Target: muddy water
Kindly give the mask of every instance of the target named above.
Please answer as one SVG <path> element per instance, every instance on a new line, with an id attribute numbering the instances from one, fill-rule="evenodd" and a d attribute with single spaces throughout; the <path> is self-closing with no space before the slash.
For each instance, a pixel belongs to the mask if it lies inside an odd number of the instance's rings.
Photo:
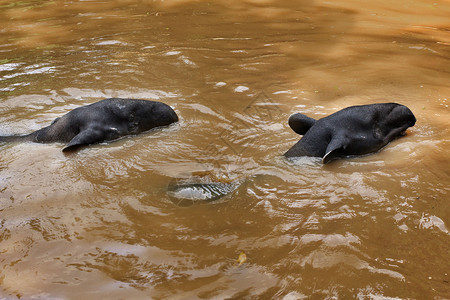
<path id="1" fill-rule="evenodd" d="M 108 299 L 222 299 L 226 298 L 285 299 L 450 299 L 450 155 L 448 150 L 450 137 L 450 18 L 449 1 L 285 1 L 49 1 L 0 1 L 0 134 L 26 133 L 49 124 L 53 119 L 77 107 L 108 97 L 130 97 L 163 101 L 176 109 L 181 121 L 170 127 L 64 155 L 61 144 L 0 144 L 0 298 Z M 390 101 L 406 104 L 419 120 L 406 136 L 394 142 L 377 154 L 334 162 L 324 166 L 315 158 L 288 162 L 280 156 L 301 138 L 286 125 L 289 115 L 299 111 L 317 119 L 346 106 Z M 191 176 L 202 176 L 241 183 L 230 195 L 213 202 L 179 206 L 166 194 L 168 185 Z"/>

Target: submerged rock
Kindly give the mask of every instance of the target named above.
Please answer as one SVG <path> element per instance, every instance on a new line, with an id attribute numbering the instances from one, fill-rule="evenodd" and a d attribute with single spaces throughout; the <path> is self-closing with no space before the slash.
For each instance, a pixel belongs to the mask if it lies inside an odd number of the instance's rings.
<path id="1" fill-rule="evenodd" d="M 230 194 L 238 188 L 241 183 L 237 181 L 233 182 L 221 182 L 211 181 L 204 178 L 190 178 L 187 180 L 176 180 L 170 184 L 167 189 L 167 193 L 173 203 L 179 206 L 190 206 L 197 202 L 209 202 L 217 200 Z"/>

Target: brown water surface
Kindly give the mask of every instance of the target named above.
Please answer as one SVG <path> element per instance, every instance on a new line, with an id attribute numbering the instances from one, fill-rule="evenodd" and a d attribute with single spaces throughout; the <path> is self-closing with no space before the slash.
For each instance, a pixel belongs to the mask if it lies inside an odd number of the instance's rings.
<path id="1" fill-rule="evenodd" d="M 62 144 L 0 144 L 0 298 L 105 299 L 223 299 L 227 298 L 282 299 L 450 299 L 450 277 L 450 2 L 417 0 L 385 1 L 254 0 L 210 1 L 193 0 L 137 1 L 125 0 L 85 1 L 0 1 L 0 134 L 27 133 L 49 124 L 55 118 L 75 108 L 108 97 L 130 97 L 163 101 L 176 109 L 181 122 L 165 128 L 107 144 L 91 146 L 71 155 L 62 154 Z M 281 155 L 301 138 L 286 125 L 291 113 L 301 112 L 317 119 L 350 105 L 391 101 L 405 104 L 416 114 L 417 122 L 407 135 L 375 154 L 321 165 L 317 158 L 288 162 Z M 183 207 L 175 205 L 167 194 L 168 184 L 199 172 L 242 182 L 232 194 L 213 203 L 199 203 Z M 236 261 L 242 251 L 248 259 Z"/>

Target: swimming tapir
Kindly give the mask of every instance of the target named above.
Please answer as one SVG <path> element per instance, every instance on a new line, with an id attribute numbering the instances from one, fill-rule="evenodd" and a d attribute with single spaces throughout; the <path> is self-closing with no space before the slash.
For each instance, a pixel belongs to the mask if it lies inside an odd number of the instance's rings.
<path id="1" fill-rule="evenodd" d="M 151 129 L 156 127 L 168 125 L 178 121 L 178 117 L 174 110 L 169 106 L 161 102 L 146 100 L 115 98 L 108 98 L 95 103 L 77 108 L 56 119 L 48 126 L 27 135 L 15 136 L 0 136 L 0 142 L 29 141 L 40 143 L 49 143 L 56 142 L 67 143 L 63 150 L 66 151 L 74 150 L 81 146 L 114 140 L 124 136 L 137 134 Z"/>
<path id="2" fill-rule="evenodd" d="M 297 143 L 284 154 L 285 157 L 299 157 L 304 156 L 317 157 L 321 157 L 324 164 L 333 160 L 349 156 L 366 154 L 378 151 L 391 141 L 405 134 L 407 128 L 414 126 L 416 119 L 410 109 L 403 105 L 395 103 L 380 103 L 376 104 L 354 106 L 348 107 L 323 118 L 316 120 L 300 113 L 297 113 L 289 117 L 289 126 L 297 133 L 304 136 Z"/>

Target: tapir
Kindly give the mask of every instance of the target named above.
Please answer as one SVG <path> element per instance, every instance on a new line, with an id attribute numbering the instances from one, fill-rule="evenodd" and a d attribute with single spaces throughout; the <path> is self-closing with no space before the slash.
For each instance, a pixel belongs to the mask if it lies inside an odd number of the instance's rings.
<path id="1" fill-rule="evenodd" d="M 26 135 L 0 136 L 0 142 L 30 141 L 40 143 L 51 143 L 55 142 L 66 143 L 62 151 L 71 151 L 83 146 L 114 140 L 124 136 L 137 134 L 151 129 L 156 127 L 168 125 L 178 121 L 178 117 L 174 110 L 166 104 L 156 101 L 118 98 L 108 98 L 89 105 L 79 107 L 56 119 L 48 126 Z"/>
<path id="2" fill-rule="evenodd" d="M 288 122 L 293 131 L 303 136 L 297 143 L 284 154 L 285 157 L 299 157 L 303 156 L 316 157 L 321 157 L 324 164 L 334 160 L 350 156 L 369 154 L 378 151 L 390 142 L 395 139 L 406 134 L 406 129 L 415 125 L 416 119 L 414 115 L 409 108 L 403 105 L 395 103 L 379 103 L 373 104 L 347 107 L 326 117 L 316 120 L 300 113 L 291 115 Z"/>

